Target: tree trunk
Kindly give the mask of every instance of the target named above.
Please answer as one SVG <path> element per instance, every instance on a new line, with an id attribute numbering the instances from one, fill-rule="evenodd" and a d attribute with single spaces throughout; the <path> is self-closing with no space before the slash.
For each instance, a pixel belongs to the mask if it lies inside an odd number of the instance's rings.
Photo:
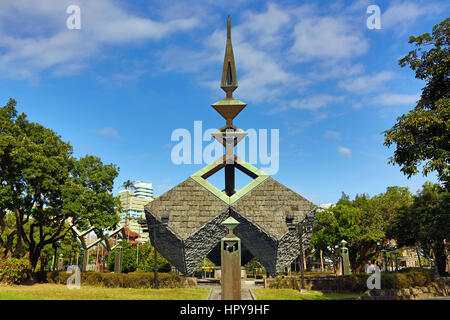
<path id="1" fill-rule="evenodd" d="M 321 268 L 321 272 L 324 272 L 324 268 L 323 257 L 323 252 L 324 251 L 320 250 L 320 256 Z"/>
<path id="2" fill-rule="evenodd" d="M 43 271 L 44 271 L 46 266 L 48 262 L 48 256 L 46 255 L 42 255 L 42 253 L 39 259 L 40 261 L 40 270 Z"/>
<path id="3" fill-rule="evenodd" d="M 439 242 L 435 243 L 433 250 L 434 252 L 436 268 L 440 276 L 445 276 L 446 274 L 447 258 L 447 254 L 444 242 L 442 241 L 443 242 Z"/>
<path id="4" fill-rule="evenodd" d="M 36 249 L 32 251 L 30 251 L 29 258 L 30 263 L 32 272 L 36 271 L 35 270 L 40 257 L 40 250 Z"/>
<path id="5" fill-rule="evenodd" d="M 365 242 L 358 246 L 354 246 L 351 248 L 349 248 L 349 257 L 352 270 L 353 273 L 358 274 L 360 273 L 363 268 L 369 257 L 369 253 L 372 252 L 373 247 L 374 246 L 370 244 Z M 356 257 L 359 252 L 359 256 L 357 260 Z"/>
<path id="6" fill-rule="evenodd" d="M 302 253 L 303 259 L 303 267 L 306 272 L 307 269 L 306 260 L 305 251 L 304 249 Z"/>

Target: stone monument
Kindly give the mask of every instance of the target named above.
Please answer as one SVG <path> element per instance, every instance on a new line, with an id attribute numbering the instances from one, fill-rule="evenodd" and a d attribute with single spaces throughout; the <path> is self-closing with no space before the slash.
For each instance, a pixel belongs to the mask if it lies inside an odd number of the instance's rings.
<path id="1" fill-rule="evenodd" d="M 245 103 L 234 98 L 233 93 L 238 86 L 231 36 L 231 24 L 229 16 L 227 22 L 227 37 L 221 85 L 227 97 L 211 105 L 226 121 L 225 125 L 212 134 L 225 148 L 225 154 L 221 157 L 145 206 L 146 221 L 149 227 L 160 224 L 162 215 L 170 215 L 168 224 L 157 229 L 157 233 L 149 235 L 157 250 L 184 275 L 191 275 L 206 256 L 217 265 L 221 265 L 221 240 L 229 232 L 221 223 L 230 216 L 240 223 L 233 231 L 241 242 L 241 264 L 244 265 L 255 256 L 271 276 L 277 275 L 292 263 L 300 254 L 300 241 L 309 241 L 310 233 L 304 234 L 302 239 L 295 230 L 289 230 L 286 221 L 286 216 L 292 216 L 294 225 L 301 223 L 308 213 L 315 213 L 317 206 L 234 154 L 234 147 L 248 134 L 234 125 L 233 120 L 246 107 Z M 225 173 L 225 189 L 220 190 L 206 180 L 223 169 Z M 253 180 L 240 190 L 235 190 L 235 172 L 236 168 Z"/>
<path id="2" fill-rule="evenodd" d="M 347 242 L 344 240 L 342 240 L 341 243 L 342 246 L 340 250 L 341 254 L 340 253 L 341 269 L 342 275 L 347 275 L 351 274 L 350 265 L 350 263 L 348 249 L 346 246 Z"/>
<path id="3" fill-rule="evenodd" d="M 228 228 L 229 232 L 225 237 L 221 239 L 221 276 L 222 300 L 241 300 L 241 241 L 237 236 L 233 234 L 233 229 L 240 223 L 230 216 L 221 224 Z"/>
<path id="4" fill-rule="evenodd" d="M 121 239 L 118 240 L 119 244 L 116 247 L 114 265 L 114 273 L 122 273 L 122 263 L 123 253 L 121 243 Z"/>

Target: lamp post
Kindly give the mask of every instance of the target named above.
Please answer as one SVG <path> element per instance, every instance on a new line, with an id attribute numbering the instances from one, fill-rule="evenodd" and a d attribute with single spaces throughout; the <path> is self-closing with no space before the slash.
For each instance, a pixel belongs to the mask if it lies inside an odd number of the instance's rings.
<path id="1" fill-rule="evenodd" d="M 63 265 L 63 255 L 61 252 L 59 256 L 60 257 L 58 261 L 58 269 L 61 270 Z"/>
<path id="2" fill-rule="evenodd" d="M 54 251 L 54 256 L 52 268 L 52 271 L 55 271 L 55 266 L 57 258 L 57 248 L 61 246 L 61 241 L 57 241 L 52 244 Z"/>
<path id="3" fill-rule="evenodd" d="M 392 271 L 398 271 L 398 268 L 395 249 L 395 244 L 394 244 L 390 242 L 389 241 L 388 245 L 390 249 L 391 263 L 392 267 Z M 395 262 L 394 260 L 395 257 Z"/>
<path id="4" fill-rule="evenodd" d="M 382 242 L 378 241 L 377 244 L 377 248 L 380 252 L 380 271 L 381 271 L 383 262 L 384 260 L 384 268 L 385 268 L 384 272 L 387 272 L 387 260 L 385 247 Z"/>
<path id="5" fill-rule="evenodd" d="M 70 260 L 70 265 L 72 265 L 72 256 L 74 256 L 76 244 L 71 244 L 72 249 L 71 247 Z"/>
<path id="6" fill-rule="evenodd" d="M 155 289 L 159 289 L 158 273 L 157 262 L 156 240 L 156 228 L 160 226 L 161 225 L 167 225 L 169 221 L 169 215 L 167 214 L 163 214 L 161 217 L 161 223 L 157 223 L 153 224 L 153 237 L 154 257 L 154 271 L 155 285 Z"/>
<path id="7" fill-rule="evenodd" d="M 336 245 L 333 247 L 327 246 L 327 249 L 330 254 L 331 254 L 335 275 L 337 275 L 338 271 L 339 256 L 338 251 L 339 247 L 340 246 Z"/>
<path id="8" fill-rule="evenodd" d="M 387 272 L 388 271 L 387 260 L 386 250 L 384 248 L 382 249 L 381 250 L 384 261 L 385 272 Z"/>
<path id="9" fill-rule="evenodd" d="M 298 232 L 300 240 L 300 255 L 301 285 L 301 292 L 305 290 L 304 277 L 304 270 L 303 247 L 303 233 L 310 232 L 312 228 L 312 225 L 314 221 L 314 214 L 309 213 L 309 215 L 308 213 L 302 222 L 300 222 L 296 227 L 293 223 L 294 216 L 292 215 L 286 216 L 286 224 L 288 225 L 288 229 L 291 230 L 295 230 Z"/>
<path id="10" fill-rule="evenodd" d="M 416 242 L 415 248 L 417 256 L 417 257 L 419 268 L 422 268 L 422 264 L 421 263 L 419 249 L 417 244 Z"/>

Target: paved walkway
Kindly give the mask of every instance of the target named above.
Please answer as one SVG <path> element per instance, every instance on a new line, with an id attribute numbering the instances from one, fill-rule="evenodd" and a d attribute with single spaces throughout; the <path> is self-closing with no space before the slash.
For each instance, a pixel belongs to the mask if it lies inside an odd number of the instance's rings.
<path id="1" fill-rule="evenodd" d="M 256 300 L 251 290 L 252 288 L 256 288 L 256 287 L 253 281 L 245 281 L 243 280 L 241 284 L 241 300 Z M 219 285 L 202 285 L 202 287 L 209 287 L 211 290 L 208 295 L 207 300 L 221 300 L 221 286 Z"/>

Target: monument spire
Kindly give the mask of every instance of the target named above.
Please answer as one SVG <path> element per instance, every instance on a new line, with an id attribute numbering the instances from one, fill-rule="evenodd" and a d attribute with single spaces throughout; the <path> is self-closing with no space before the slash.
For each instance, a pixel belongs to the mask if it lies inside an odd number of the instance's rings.
<path id="1" fill-rule="evenodd" d="M 227 36 L 224 60 L 221 82 L 221 87 L 226 93 L 226 97 L 223 99 L 213 104 L 212 107 L 226 119 L 226 126 L 231 127 L 233 126 L 232 122 L 239 112 L 243 110 L 246 104 L 232 97 L 232 93 L 238 86 L 234 56 L 231 39 L 231 20 L 229 15 L 227 21 Z"/>
<path id="2" fill-rule="evenodd" d="M 232 98 L 232 93 L 238 86 L 234 57 L 231 39 L 231 20 L 229 15 L 227 21 L 227 37 L 225 53 L 223 68 L 221 83 L 221 87 L 226 93 L 226 98 Z"/>

